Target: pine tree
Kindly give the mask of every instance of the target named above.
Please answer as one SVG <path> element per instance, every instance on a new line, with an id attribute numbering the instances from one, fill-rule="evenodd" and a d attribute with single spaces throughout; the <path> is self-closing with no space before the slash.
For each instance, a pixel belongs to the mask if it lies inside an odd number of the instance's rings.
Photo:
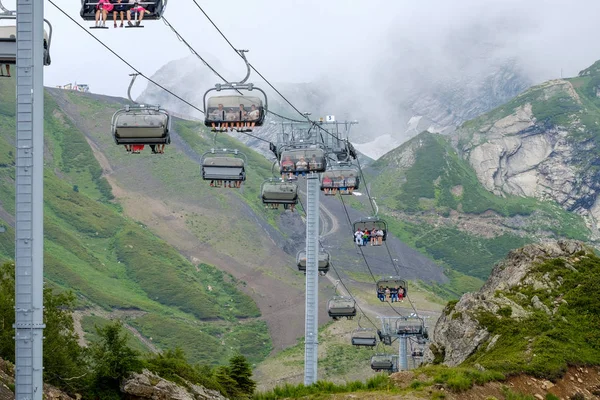
<path id="1" fill-rule="evenodd" d="M 83 352 L 78 343 L 78 337 L 75 331 L 72 315 L 75 303 L 75 296 L 70 292 L 54 293 L 51 287 L 45 287 L 43 292 L 44 306 L 44 322 L 47 326 L 44 330 L 43 356 L 44 374 L 44 382 L 52 384 L 73 393 L 85 385 L 84 378 L 89 370 Z M 15 347 L 13 324 L 15 320 L 15 264 L 11 261 L 0 266 L 0 356 L 14 363 Z"/>
<path id="2" fill-rule="evenodd" d="M 251 379 L 252 375 L 252 371 L 251 366 L 245 357 L 241 355 L 236 355 L 229 360 L 229 374 L 236 383 L 239 391 L 247 395 L 252 395 L 256 387 L 256 382 Z"/>
<path id="3" fill-rule="evenodd" d="M 237 383 L 230 375 L 230 371 L 228 367 L 224 366 L 219 366 L 221 367 L 217 367 L 214 373 L 214 378 L 219 385 L 226 391 L 227 396 L 234 399 L 239 398 L 242 393 L 240 391 Z"/>
<path id="4" fill-rule="evenodd" d="M 105 398 L 111 398 L 109 395 L 119 393 L 119 386 L 122 380 L 128 376 L 130 372 L 136 372 L 140 370 L 142 366 L 138 352 L 134 350 L 127 345 L 128 336 L 123 330 L 121 321 L 116 321 L 101 328 L 96 327 L 97 333 L 100 339 L 91 345 L 91 354 L 95 376 L 95 384 L 93 390 L 98 397 Z"/>

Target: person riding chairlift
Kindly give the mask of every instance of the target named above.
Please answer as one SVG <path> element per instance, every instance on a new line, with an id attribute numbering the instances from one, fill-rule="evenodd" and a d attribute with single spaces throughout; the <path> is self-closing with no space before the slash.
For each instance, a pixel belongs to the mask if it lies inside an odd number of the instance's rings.
<path id="1" fill-rule="evenodd" d="M 0 77 L 11 77 L 10 70 L 10 65 L 8 64 L 2 64 L 4 65 L 0 65 Z M 4 66 L 6 70 L 6 75 L 2 70 L 2 66 Z"/>
<path id="2" fill-rule="evenodd" d="M 137 1 L 135 1 L 131 9 L 127 11 L 127 15 L 128 25 L 130 26 L 134 26 L 131 21 L 131 15 L 133 12 L 135 17 L 137 14 L 137 20 L 135 26 L 140 26 L 145 14 L 150 14 L 150 11 L 147 10 L 143 7 L 139 5 Z"/>
<path id="3" fill-rule="evenodd" d="M 226 119 L 226 111 L 224 108 L 223 104 L 218 104 L 218 108 L 212 112 L 211 113 L 212 118 L 216 121 L 220 121 L 218 123 L 218 128 L 222 131 L 223 131 L 222 127 L 226 131 L 228 127 L 228 122 L 224 122 Z M 217 131 L 217 125 L 214 121 L 211 125 L 213 131 Z"/>
<path id="4" fill-rule="evenodd" d="M 108 12 L 112 11 L 114 7 L 109 0 L 98 0 L 98 4 L 97 4 L 96 8 L 95 27 L 105 27 L 105 23 L 107 18 Z M 102 16 L 102 20 L 100 22 L 100 16 Z"/>
<path id="5" fill-rule="evenodd" d="M 324 193 L 327 195 L 329 195 L 331 191 L 332 187 L 332 180 L 330 177 L 326 176 L 324 176 L 323 181 L 323 185 Z"/>

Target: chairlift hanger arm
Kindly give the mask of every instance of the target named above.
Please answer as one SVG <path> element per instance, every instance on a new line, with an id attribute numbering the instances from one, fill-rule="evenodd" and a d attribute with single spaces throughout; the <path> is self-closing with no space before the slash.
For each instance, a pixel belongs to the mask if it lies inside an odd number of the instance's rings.
<path id="1" fill-rule="evenodd" d="M 0 1 L 0 10 L 3 12 L 0 14 L 15 15 L 16 17 L 16 11 L 9 10 L 3 6 L 2 1 Z"/>
<path id="2" fill-rule="evenodd" d="M 135 104 L 139 104 L 133 100 L 131 96 L 131 90 L 134 83 L 139 73 L 133 73 L 128 75 L 132 77 L 127 92 L 128 99 L 133 103 Z"/>

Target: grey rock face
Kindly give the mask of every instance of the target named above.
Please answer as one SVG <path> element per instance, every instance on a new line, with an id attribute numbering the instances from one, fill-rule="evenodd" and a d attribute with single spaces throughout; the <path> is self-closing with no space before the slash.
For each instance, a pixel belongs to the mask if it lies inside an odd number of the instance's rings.
<path id="1" fill-rule="evenodd" d="M 509 115 L 495 121 L 491 120 L 474 132 L 467 129 L 461 129 L 453 134 L 454 142 L 462 156 L 467 159 L 476 172 L 479 180 L 488 190 L 500 196 L 508 194 L 512 195 L 532 197 L 542 200 L 553 200 L 566 209 L 587 217 L 592 229 L 597 229 L 596 223 L 600 220 L 600 205 L 597 194 L 600 189 L 594 168 L 590 165 L 582 164 L 581 159 L 588 150 L 585 143 L 579 143 L 571 138 L 572 132 L 581 128 L 576 120 L 566 127 L 548 126 L 542 121 L 538 121 L 534 115 L 531 102 L 526 102 Z M 581 100 L 570 82 L 563 80 L 553 80 L 535 88 L 538 101 L 544 101 L 558 94 L 569 96 L 575 104 L 581 105 Z"/>
<path id="2" fill-rule="evenodd" d="M 489 332 L 478 323 L 477 316 L 479 312 L 486 311 L 496 314 L 501 308 L 511 308 L 511 317 L 517 319 L 526 318 L 530 313 L 502 294 L 514 288 L 524 285 L 533 285 L 538 288 L 546 288 L 561 284 L 557 282 L 551 282 L 547 275 L 539 278 L 530 273 L 533 266 L 550 258 L 568 258 L 581 251 L 587 251 L 582 242 L 573 241 L 552 241 L 543 243 L 529 245 L 511 252 L 506 259 L 495 266 L 487 282 L 478 292 L 464 294 L 453 308 L 449 306 L 437 321 L 433 334 L 432 348 L 436 349 L 444 364 L 450 366 L 456 366 L 462 363 L 482 345 L 486 345 L 487 349 L 491 349 L 499 337 L 491 337 Z M 535 297 L 531 301 L 534 308 L 539 308 L 550 314 L 550 310 Z M 425 357 L 430 362 L 434 360 L 435 354 L 430 348 Z"/>
<path id="3" fill-rule="evenodd" d="M 203 387 L 189 383 L 184 387 L 166 380 L 147 370 L 143 370 L 143 373 L 135 373 L 122 383 L 121 387 L 121 391 L 126 394 L 128 398 L 138 400 L 144 399 L 161 400 L 228 400 L 217 391 L 207 389 Z"/>

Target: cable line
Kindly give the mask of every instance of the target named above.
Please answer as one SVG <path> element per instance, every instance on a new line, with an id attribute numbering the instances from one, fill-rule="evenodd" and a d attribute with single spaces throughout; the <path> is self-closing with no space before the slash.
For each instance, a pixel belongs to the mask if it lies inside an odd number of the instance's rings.
<path id="1" fill-rule="evenodd" d="M 194 109 L 204 114 L 204 111 L 200 109 L 191 103 L 155 81 L 151 78 L 147 76 L 136 68 L 113 50 L 90 32 L 84 27 L 76 21 L 67 13 L 61 8 L 55 4 L 53 0 L 48 0 L 50 4 L 51 4 L 56 8 L 69 19 L 78 26 L 90 36 L 105 48 L 133 70 L 138 74 L 143 77 L 150 82 Z"/>

